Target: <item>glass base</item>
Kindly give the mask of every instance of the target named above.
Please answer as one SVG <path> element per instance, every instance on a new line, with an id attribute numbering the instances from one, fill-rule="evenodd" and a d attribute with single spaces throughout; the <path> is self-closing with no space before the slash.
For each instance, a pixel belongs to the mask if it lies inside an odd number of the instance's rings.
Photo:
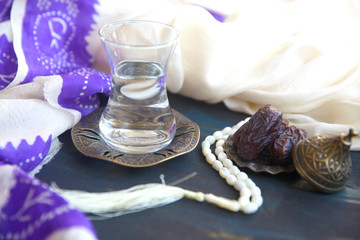
<path id="1" fill-rule="evenodd" d="M 101 132 L 101 136 L 106 143 L 111 147 L 121 152 L 132 154 L 143 154 L 155 152 L 160 150 L 165 147 L 169 145 L 173 139 L 175 135 L 175 133 L 171 136 L 163 132 L 157 131 L 149 131 L 133 130 L 128 129 L 122 130 L 120 135 L 120 130 L 114 132 L 110 137 L 102 133 Z"/>

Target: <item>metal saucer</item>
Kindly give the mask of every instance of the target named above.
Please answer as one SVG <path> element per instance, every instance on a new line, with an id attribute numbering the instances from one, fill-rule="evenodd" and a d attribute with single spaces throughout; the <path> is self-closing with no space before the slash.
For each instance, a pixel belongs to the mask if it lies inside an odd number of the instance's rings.
<path id="1" fill-rule="evenodd" d="M 176 135 L 170 144 L 166 147 L 154 153 L 140 154 L 129 154 L 121 152 L 108 146 L 101 137 L 98 125 L 102 113 L 104 108 L 101 108 L 96 110 L 82 120 L 72 128 L 71 133 L 72 139 L 75 146 L 80 152 L 87 156 L 104 160 L 130 167 L 147 167 L 155 165 L 191 151 L 197 146 L 200 136 L 200 130 L 197 124 L 184 116 L 180 113 L 173 109 L 172 110 L 177 123 Z"/>

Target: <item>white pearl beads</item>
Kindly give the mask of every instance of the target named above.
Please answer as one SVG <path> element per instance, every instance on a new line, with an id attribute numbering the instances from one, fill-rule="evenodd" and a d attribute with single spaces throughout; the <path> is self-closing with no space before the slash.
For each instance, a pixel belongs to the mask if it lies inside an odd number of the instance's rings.
<path id="1" fill-rule="evenodd" d="M 227 155 L 223 152 L 221 152 L 217 155 L 219 160 L 221 161 L 225 159 L 227 159 Z"/>
<path id="2" fill-rule="evenodd" d="M 230 174 L 226 177 L 226 181 L 229 185 L 233 186 L 237 180 L 237 179 L 234 175 Z"/>
<path id="3" fill-rule="evenodd" d="M 210 152 L 210 154 L 206 155 L 206 159 L 209 164 L 213 164 L 214 161 L 217 160 L 215 155 Z"/>
<path id="4" fill-rule="evenodd" d="M 241 191 L 241 189 L 246 187 L 246 185 L 243 181 L 239 180 L 238 180 L 234 183 L 234 187 L 237 191 Z"/>
<path id="5" fill-rule="evenodd" d="M 215 133 L 214 131 L 213 137 L 217 139 L 221 138 L 224 134 L 223 133 L 222 131 L 216 131 Z"/>
<path id="6" fill-rule="evenodd" d="M 247 178 L 248 180 L 248 178 L 247 174 L 243 172 L 240 172 L 236 175 L 239 180 L 245 181 Z"/>
<path id="7" fill-rule="evenodd" d="M 227 177 L 230 173 L 230 172 L 226 167 L 222 167 L 221 169 L 220 167 L 219 173 L 221 177 L 226 179 Z"/>
<path id="8" fill-rule="evenodd" d="M 222 162 L 225 167 L 230 168 L 232 165 L 233 167 L 233 162 L 229 159 L 227 158 L 222 161 Z"/>
<path id="9" fill-rule="evenodd" d="M 236 176 L 239 172 L 240 174 L 240 171 L 238 167 L 234 165 L 233 165 L 229 167 L 230 172 L 234 175 Z"/>
<path id="10" fill-rule="evenodd" d="M 252 202 L 250 202 L 250 203 L 242 207 L 243 212 L 247 214 L 251 214 L 256 212 L 258 209 L 258 207 L 256 203 Z"/>
<path id="11" fill-rule="evenodd" d="M 221 169 L 223 165 L 222 164 L 219 160 L 215 160 L 212 164 L 212 166 L 215 170 L 219 171 L 220 169 L 220 167 Z"/>
<path id="12" fill-rule="evenodd" d="M 211 153 L 211 152 L 210 148 L 203 148 L 203 150 L 202 151 L 204 156 L 206 156 Z"/>
<path id="13" fill-rule="evenodd" d="M 230 127 L 225 127 L 223 130 L 224 134 L 227 135 L 232 134 L 232 128 Z"/>
<path id="14" fill-rule="evenodd" d="M 216 147 L 215 152 L 216 154 L 220 154 L 219 153 L 224 151 L 223 147 L 219 146 L 220 147 Z"/>
<path id="15" fill-rule="evenodd" d="M 206 137 L 202 144 L 202 152 L 205 157 L 207 162 L 212 165 L 215 170 L 219 172 L 220 176 L 225 179 L 227 184 L 234 187 L 234 189 L 241 193 L 236 205 L 234 200 L 222 199 L 222 207 L 236 211 L 242 210 L 244 213 L 248 214 L 255 213 L 263 203 L 263 199 L 261 195 L 261 191 L 245 172 L 241 172 L 239 168 L 233 164 L 232 160 L 229 159 L 224 151 L 224 144 L 229 135 L 234 134 L 248 119 L 244 120 L 232 127 L 226 127 L 221 131 L 217 131 Z M 211 147 L 216 141 L 214 153 L 212 153 Z"/>
<path id="16" fill-rule="evenodd" d="M 210 145 L 214 144 L 214 143 L 216 139 L 214 136 L 209 135 L 209 136 L 206 137 L 205 141 L 209 142 Z"/>
<path id="17" fill-rule="evenodd" d="M 226 142 L 222 139 L 218 140 L 216 143 L 216 147 L 220 147 L 221 145 L 221 148 L 224 144 Z M 210 147 L 210 146 L 209 145 L 209 147 Z"/>

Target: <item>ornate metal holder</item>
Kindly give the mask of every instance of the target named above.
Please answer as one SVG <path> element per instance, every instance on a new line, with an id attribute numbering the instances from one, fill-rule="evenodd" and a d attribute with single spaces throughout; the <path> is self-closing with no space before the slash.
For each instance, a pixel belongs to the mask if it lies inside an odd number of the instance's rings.
<path id="1" fill-rule="evenodd" d="M 350 154 L 351 138 L 360 134 L 352 128 L 351 128 L 348 135 L 341 134 L 340 136 L 335 136 L 322 135 L 311 137 L 300 142 L 293 148 L 293 159 L 296 170 L 302 177 L 322 192 L 330 193 L 334 193 L 343 189 L 348 179 L 350 178 L 352 165 Z"/>
<path id="2" fill-rule="evenodd" d="M 103 109 L 102 108 L 95 111 L 85 118 L 72 128 L 71 134 L 75 147 L 82 153 L 87 156 L 96 158 L 131 167 L 146 167 L 155 165 L 191 151 L 197 146 L 200 135 L 200 131 L 198 125 L 178 112 L 172 109 L 174 115 L 177 123 L 176 135 L 172 142 L 166 147 L 157 152 L 145 154 L 127 154 L 119 151 L 108 146 L 101 137 L 98 125 Z"/>

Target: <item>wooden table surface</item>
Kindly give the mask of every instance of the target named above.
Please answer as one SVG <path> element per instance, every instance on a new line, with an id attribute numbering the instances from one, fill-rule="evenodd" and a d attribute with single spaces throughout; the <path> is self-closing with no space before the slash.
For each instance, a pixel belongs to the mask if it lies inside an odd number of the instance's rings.
<path id="1" fill-rule="evenodd" d="M 255 173 L 247 169 L 242 169 L 261 188 L 264 201 L 263 205 L 257 213 L 251 215 L 229 212 L 207 203 L 201 203 L 186 199 L 164 206 L 105 220 L 96 220 L 92 221 L 100 239 L 217 239 L 360 239 L 360 152 L 352 152 L 353 171 L 352 176 L 344 190 L 335 194 L 325 194 L 317 192 L 296 173 L 284 173 L 277 175 L 272 175 L 265 173 Z M 169 94 L 169 98 L 171 106 L 199 125 L 201 133 L 199 145 L 191 152 L 154 166 L 145 168 L 131 168 L 122 166 L 102 160 L 87 157 L 78 152 L 72 142 L 70 132 L 66 132 L 59 138 L 64 144 L 61 150 L 50 163 L 45 166 L 36 176 L 41 180 L 48 183 L 55 182 L 62 188 L 83 190 L 93 192 L 100 192 L 124 189 L 140 184 L 156 182 L 160 183 L 159 175 L 164 174 L 166 182 L 170 183 L 196 172 L 195 176 L 177 185 L 186 189 L 237 199 L 239 193 L 228 185 L 206 161 L 201 152 L 201 141 L 213 132 L 235 124 L 248 116 L 230 111 L 222 104 L 215 105 L 197 101 L 177 95 Z"/>

